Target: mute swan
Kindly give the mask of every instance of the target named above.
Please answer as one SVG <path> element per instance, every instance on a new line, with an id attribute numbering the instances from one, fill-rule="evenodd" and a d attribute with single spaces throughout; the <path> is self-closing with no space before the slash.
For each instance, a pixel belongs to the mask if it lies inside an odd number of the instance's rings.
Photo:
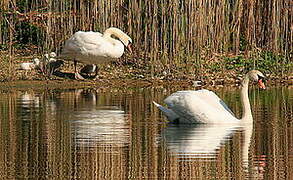
<path id="1" fill-rule="evenodd" d="M 47 70 L 49 71 L 49 75 L 52 75 L 55 71 L 56 73 L 57 69 L 61 67 L 64 63 L 62 60 L 51 60 L 53 61 L 49 61 L 46 65 Z M 52 59 L 51 57 L 50 59 Z"/>
<path id="2" fill-rule="evenodd" d="M 34 63 L 30 62 L 23 62 L 25 63 L 20 63 L 19 65 L 19 69 L 22 70 L 30 70 L 34 69 L 35 65 Z"/>
<path id="3" fill-rule="evenodd" d="M 87 64 L 98 64 L 112 61 L 122 56 L 124 52 L 124 45 L 132 53 L 131 47 L 132 39 L 126 34 L 118 28 L 111 27 L 106 30 L 103 34 L 96 32 L 89 31 L 89 32 L 78 31 L 69 39 L 66 42 L 60 57 L 64 59 L 71 59 L 71 61 L 74 61 L 75 69 L 75 77 L 77 78 L 79 75 L 76 69 L 76 63 L 79 62 Z M 117 39 L 112 38 L 114 35 Z"/>
<path id="4" fill-rule="evenodd" d="M 241 84 L 241 100 L 242 104 L 243 114 L 241 119 L 237 119 L 232 112 L 222 100 L 213 92 L 205 89 L 196 91 L 179 91 L 172 94 L 163 101 L 168 105 L 168 109 L 160 105 L 155 102 L 153 102 L 167 117 L 171 121 L 181 123 L 227 123 L 252 122 L 252 117 L 249 99 L 248 96 L 248 90 L 249 80 L 256 81 L 261 89 L 265 89 L 264 81 L 265 77 L 260 71 L 256 70 L 250 70 L 244 77 Z"/>
<path id="5" fill-rule="evenodd" d="M 48 54 L 49 53 L 44 54 L 41 60 L 42 60 L 38 66 L 39 70 L 43 73 L 49 76 L 53 74 L 56 70 L 62 66 L 64 62 L 61 60 L 57 60 L 56 58 L 57 56 L 55 52 L 51 52 Z"/>
<path id="6" fill-rule="evenodd" d="M 31 70 L 37 68 L 38 65 L 39 67 L 40 60 L 38 58 L 34 58 L 33 61 L 34 62 L 28 62 L 20 63 L 19 65 L 19 69 L 24 70 Z"/>

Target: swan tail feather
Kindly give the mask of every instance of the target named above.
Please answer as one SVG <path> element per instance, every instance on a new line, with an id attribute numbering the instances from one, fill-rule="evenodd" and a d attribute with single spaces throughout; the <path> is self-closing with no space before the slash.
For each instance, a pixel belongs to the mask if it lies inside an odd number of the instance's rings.
<path id="1" fill-rule="evenodd" d="M 179 118 L 179 116 L 173 111 L 172 110 L 165 107 L 159 104 L 154 101 L 153 100 L 153 104 L 160 109 L 163 113 L 168 119 L 169 120 L 172 122 L 177 122 L 177 121 Z"/>

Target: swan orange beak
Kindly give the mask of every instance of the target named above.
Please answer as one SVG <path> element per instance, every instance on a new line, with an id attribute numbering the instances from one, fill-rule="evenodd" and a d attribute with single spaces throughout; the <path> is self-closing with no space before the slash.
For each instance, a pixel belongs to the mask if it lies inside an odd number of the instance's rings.
<path id="1" fill-rule="evenodd" d="M 266 89 L 265 85 L 262 79 L 259 79 L 258 82 L 259 88 L 264 89 Z"/>
<path id="2" fill-rule="evenodd" d="M 131 53 L 132 53 L 131 43 L 130 42 L 127 46 L 127 50 Z"/>

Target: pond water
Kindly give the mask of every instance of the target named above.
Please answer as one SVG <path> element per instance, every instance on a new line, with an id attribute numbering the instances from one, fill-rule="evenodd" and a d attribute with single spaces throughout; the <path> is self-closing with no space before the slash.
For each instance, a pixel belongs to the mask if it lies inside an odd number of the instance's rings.
<path id="1" fill-rule="evenodd" d="M 174 125 L 166 123 L 166 119 L 151 102 L 155 101 L 161 103 L 165 97 L 180 89 L 158 87 L 156 88 L 136 88 L 132 89 L 124 88 L 98 88 L 38 90 L 28 89 L 17 90 L 13 89 L 0 91 L 0 176 L 4 179 L 109 179 L 141 179 L 145 178 L 160 179 L 181 179 L 185 178 L 202 179 L 290 179 L 293 175 L 293 87 L 270 87 L 266 91 L 250 88 L 250 97 L 254 119 L 254 125 L 246 127 L 200 125 Z M 221 88 L 214 90 L 227 104 L 238 117 L 241 115 L 241 104 L 238 89 L 229 89 Z"/>

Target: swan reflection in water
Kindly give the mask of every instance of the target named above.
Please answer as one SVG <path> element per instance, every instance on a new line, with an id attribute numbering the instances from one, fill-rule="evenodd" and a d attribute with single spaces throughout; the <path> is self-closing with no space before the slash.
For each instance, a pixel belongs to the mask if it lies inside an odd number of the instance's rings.
<path id="1" fill-rule="evenodd" d="M 222 124 L 169 124 L 162 132 L 161 136 L 167 147 L 169 151 L 180 158 L 188 157 L 189 158 L 209 158 L 213 159 L 216 158 L 219 149 L 232 139 L 236 132 L 241 131 L 244 133 L 245 138 L 242 147 L 242 157 L 245 164 L 248 162 L 248 151 L 250 143 L 252 132 L 252 125 L 243 126 Z"/>
<path id="2" fill-rule="evenodd" d="M 202 157 L 209 157 L 215 155 L 217 150 L 228 140 L 230 139 L 234 133 L 240 127 L 234 126 L 221 125 L 205 124 L 196 124 L 192 125 L 188 124 L 170 124 L 162 133 L 162 137 L 166 143 L 170 151 L 175 153 L 181 156 L 195 155 L 199 155 Z"/>
<path id="3" fill-rule="evenodd" d="M 90 91 L 85 91 L 81 93 L 79 98 L 88 102 L 80 107 L 74 112 L 70 124 L 71 128 L 74 142 L 76 146 L 89 147 L 105 146 L 120 147 L 128 146 L 129 142 L 129 122 L 127 116 L 123 110 L 116 106 L 103 106 L 96 103 L 98 96 L 96 92 Z"/>
<path id="4" fill-rule="evenodd" d="M 39 95 L 38 95 L 31 91 L 23 91 L 25 92 L 20 91 L 18 94 L 17 99 L 18 106 L 25 109 L 25 108 L 29 108 L 33 107 L 35 108 L 39 108 L 41 99 L 40 99 Z"/>
<path id="5" fill-rule="evenodd" d="M 187 124 L 169 124 L 162 132 L 161 137 L 162 142 L 166 145 L 168 150 L 175 159 L 179 162 L 202 161 L 219 161 L 218 157 L 221 152 L 223 152 L 219 149 L 226 148 L 228 142 L 234 139 L 235 135 L 241 133 L 241 144 L 239 147 L 236 143 L 232 143 L 233 147 L 232 149 L 228 149 L 227 153 L 240 153 L 241 159 L 240 163 L 241 163 L 243 168 L 243 172 L 247 173 L 247 177 L 251 177 L 252 179 L 256 179 L 264 176 L 264 163 L 254 163 L 255 159 L 254 154 L 251 154 L 252 149 L 251 145 L 253 141 L 253 124 L 247 124 L 244 126 L 235 126 L 204 124 L 193 125 Z M 232 152 L 231 150 L 236 151 L 237 152 Z M 232 155 L 229 157 L 233 157 Z M 235 156 L 236 158 L 239 156 Z"/>

